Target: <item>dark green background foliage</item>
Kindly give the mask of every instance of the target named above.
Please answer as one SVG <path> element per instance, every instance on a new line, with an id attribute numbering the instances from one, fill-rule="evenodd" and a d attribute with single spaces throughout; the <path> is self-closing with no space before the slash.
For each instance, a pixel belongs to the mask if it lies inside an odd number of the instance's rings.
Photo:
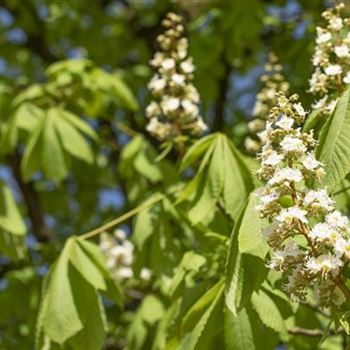
<path id="1" fill-rule="evenodd" d="M 179 349 L 270 350 L 283 343 L 290 349 L 341 349 L 343 338 L 339 336 L 329 337 L 323 345 L 317 345 L 322 337 L 290 336 L 289 327 L 325 328 L 328 318 L 304 306 L 297 308 L 276 287 L 277 276 L 265 279 L 267 272 L 263 261 L 267 248 L 259 237 L 259 221 L 249 194 L 257 184 L 252 169 L 256 169 L 256 161 L 245 154 L 243 143 L 267 54 L 272 50 L 279 57 L 292 92 L 297 92 L 307 109 L 313 99 L 307 92 L 316 27 L 327 4 L 323 1 L 267 1 L 259 0 L 215 1 L 41 0 L 0 0 L 0 349 L 77 349 L 81 350 L 116 349 L 144 350 Z M 160 22 L 169 10 L 184 15 L 190 47 L 196 69 L 194 82 L 201 96 L 201 112 L 209 128 L 208 134 L 188 151 L 180 166 L 175 150 L 159 161 L 160 146 L 145 130 L 144 109 L 150 99 L 147 84 L 153 73 L 148 63 L 157 48 L 156 37 L 161 31 Z M 97 248 L 98 238 L 87 241 L 76 237 L 136 207 L 150 197 L 156 200 L 153 205 L 140 209 L 138 215 L 123 222 L 135 246 L 134 272 L 136 277 L 142 267 L 149 267 L 153 273 L 150 283 L 140 282 L 137 278 L 122 286 L 115 285 Z M 349 167 L 331 163 L 329 167 L 341 168 L 339 176 L 329 180 L 332 186 L 346 186 Z M 318 152 L 326 158 L 327 137 L 326 133 Z M 343 127 L 335 116 L 330 135 Z M 338 202 L 347 211 L 348 198 L 344 193 Z M 348 108 L 348 97 L 344 96 L 344 108 Z"/>

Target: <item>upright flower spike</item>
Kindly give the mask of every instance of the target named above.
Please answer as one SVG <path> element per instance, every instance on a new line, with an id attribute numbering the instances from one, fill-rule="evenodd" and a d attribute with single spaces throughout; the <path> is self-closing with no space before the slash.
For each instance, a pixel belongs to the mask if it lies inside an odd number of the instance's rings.
<path id="1" fill-rule="evenodd" d="M 264 130 L 266 121 L 266 116 L 272 107 L 276 105 L 276 94 L 279 90 L 287 94 L 289 87 L 289 83 L 285 81 L 285 78 L 282 73 L 283 67 L 278 62 L 277 56 L 273 53 L 269 53 L 268 60 L 264 67 L 264 74 L 259 78 L 262 83 L 262 89 L 257 95 L 252 115 L 253 119 L 248 123 L 249 135 L 245 140 L 245 147 L 248 153 L 254 154 L 261 148 L 261 144 L 266 140 L 259 138 L 259 133 Z"/>
<path id="2" fill-rule="evenodd" d="M 207 128 L 199 113 L 198 105 L 200 101 L 199 95 L 195 87 L 192 83 L 193 78 L 194 66 L 191 57 L 188 57 L 188 40 L 183 36 L 184 32 L 184 28 L 182 24 L 182 17 L 173 13 L 168 13 L 162 24 L 165 29 L 164 33 L 159 35 L 157 39 L 160 47 L 160 51 L 156 53 L 150 63 L 157 71 L 149 83 L 148 87 L 153 97 L 153 99 L 146 109 L 146 116 L 150 119 L 146 129 L 154 136 L 161 141 L 173 139 L 178 136 L 197 136 L 203 133 Z"/>
<path id="3" fill-rule="evenodd" d="M 316 142 L 311 133 L 305 133 L 301 131 L 301 126 L 304 121 L 306 113 L 300 103 L 297 103 L 298 95 L 293 95 L 289 99 L 282 93 L 277 94 L 277 105 L 271 109 L 265 131 L 266 141 L 260 154 L 261 166 L 258 172 L 261 179 L 265 182 L 265 186 L 257 191 L 259 203 L 256 208 L 262 217 L 269 220 L 269 227 L 264 231 L 264 235 L 271 249 L 271 258 L 268 264 L 270 268 L 282 272 L 286 280 L 284 287 L 288 294 L 295 298 L 304 301 L 307 297 L 309 288 L 313 289 L 316 299 L 322 307 L 337 307 L 350 297 L 350 293 L 344 284 L 342 278 L 342 272 L 350 257 L 350 228 L 348 219 L 335 209 L 334 202 L 329 196 L 325 188 L 320 188 L 319 183 L 324 174 L 323 165 L 315 159 L 314 150 Z"/>
<path id="4" fill-rule="evenodd" d="M 317 32 L 315 52 L 313 56 L 312 61 L 314 67 L 314 71 L 309 83 L 310 85 L 309 91 L 315 95 L 316 100 L 312 106 L 313 109 L 319 111 L 320 115 L 326 115 L 333 112 L 337 101 L 337 97 L 340 93 L 350 81 L 350 18 L 344 18 L 344 11 L 345 5 L 342 3 L 331 9 L 325 11 L 322 15 L 325 21 L 324 27 L 316 27 Z"/>

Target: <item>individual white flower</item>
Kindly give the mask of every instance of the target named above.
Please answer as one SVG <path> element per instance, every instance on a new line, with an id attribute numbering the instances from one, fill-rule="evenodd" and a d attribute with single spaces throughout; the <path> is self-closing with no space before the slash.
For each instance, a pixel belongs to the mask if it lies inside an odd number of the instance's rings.
<path id="1" fill-rule="evenodd" d="M 152 275 L 152 273 L 150 269 L 146 268 L 142 268 L 140 272 L 140 275 L 141 279 L 146 280 L 150 280 L 150 279 Z"/>
<path id="2" fill-rule="evenodd" d="M 299 208 L 300 207 L 295 206 L 294 207 L 290 207 L 282 210 L 279 215 L 276 216 L 276 220 L 282 223 L 289 224 L 291 224 L 295 219 L 300 221 L 304 223 L 307 223 L 308 221 L 306 217 L 307 211 Z"/>
<path id="3" fill-rule="evenodd" d="M 323 44 L 331 40 L 332 38 L 332 36 L 330 32 L 326 31 L 324 31 L 321 27 L 317 27 L 316 30 L 317 30 L 317 34 L 316 43 L 319 44 Z"/>
<path id="4" fill-rule="evenodd" d="M 281 162 L 283 160 L 284 156 L 281 154 L 279 154 L 275 151 L 274 151 L 270 153 L 267 158 L 262 161 L 262 164 L 270 166 L 275 166 Z"/>
<path id="5" fill-rule="evenodd" d="M 349 259 L 350 257 L 350 241 L 341 237 L 336 240 L 335 241 L 334 246 L 334 250 L 338 257 L 340 257 L 344 256 Z"/>
<path id="6" fill-rule="evenodd" d="M 128 279 L 132 277 L 133 277 L 133 271 L 131 267 L 121 267 L 116 271 L 116 275 L 118 279 Z"/>
<path id="7" fill-rule="evenodd" d="M 175 60 L 171 58 L 166 58 L 166 60 L 165 58 L 161 64 L 161 66 L 165 71 L 169 71 L 174 69 L 175 67 Z"/>
<path id="8" fill-rule="evenodd" d="M 304 200 L 304 205 L 308 206 L 317 204 L 319 207 L 327 211 L 330 211 L 334 209 L 334 201 L 329 197 L 327 191 L 324 189 L 322 189 L 317 191 L 311 190 L 310 191 L 306 193 Z"/>
<path id="9" fill-rule="evenodd" d="M 155 92 L 159 92 L 163 90 L 165 88 L 166 84 L 166 83 L 165 79 L 154 77 L 150 82 L 148 86 L 149 89 L 155 91 Z"/>
<path id="10" fill-rule="evenodd" d="M 271 269 L 279 270 L 281 268 L 285 261 L 285 254 L 283 250 L 277 250 L 272 253 L 271 259 L 268 264 L 267 266 Z"/>
<path id="11" fill-rule="evenodd" d="M 268 183 L 271 185 L 277 184 L 281 183 L 285 181 L 295 182 L 299 182 L 303 180 L 303 176 L 300 170 L 298 169 L 294 169 L 287 167 L 285 168 L 276 170 L 274 176 L 270 179 Z"/>
<path id="12" fill-rule="evenodd" d="M 193 72 L 194 70 L 194 66 L 191 60 L 187 60 L 183 62 L 180 65 L 180 67 L 184 73 L 188 73 L 189 74 Z"/>
<path id="13" fill-rule="evenodd" d="M 327 215 L 325 219 L 328 225 L 329 224 L 331 227 L 345 229 L 349 226 L 349 220 L 346 216 L 342 215 L 339 211 L 335 210 Z"/>
<path id="14" fill-rule="evenodd" d="M 343 79 L 343 82 L 347 84 L 349 84 L 350 82 L 350 71 L 348 72 L 347 72 Z"/>
<path id="15" fill-rule="evenodd" d="M 302 164 L 306 170 L 312 171 L 316 169 L 321 166 L 322 166 L 322 163 L 316 160 L 315 156 L 312 154 L 307 154 L 302 160 Z"/>
<path id="16" fill-rule="evenodd" d="M 199 111 L 197 105 L 195 104 L 191 101 L 186 99 L 181 102 L 181 104 L 184 109 L 186 113 L 187 114 L 193 117 L 197 116 Z"/>
<path id="17" fill-rule="evenodd" d="M 326 223 L 319 223 L 315 225 L 309 233 L 308 235 L 312 240 L 316 240 L 323 241 L 331 238 L 335 231 Z"/>
<path id="18" fill-rule="evenodd" d="M 305 117 L 306 113 L 306 112 L 302 106 L 301 103 L 294 103 L 293 106 L 294 108 L 301 117 Z"/>
<path id="19" fill-rule="evenodd" d="M 177 73 L 176 73 L 171 76 L 171 80 L 178 85 L 183 86 L 185 83 L 185 76 Z"/>
<path id="20" fill-rule="evenodd" d="M 348 57 L 350 52 L 348 46 L 343 44 L 344 45 L 336 46 L 335 46 L 334 50 L 336 55 L 340 58 Z"/>
<path id="21" fill-rule="evenodd" d="M 313 109 L 319 109 L 323 108 L 326 104 L 327 103 L 328 95 L 325 95 L 325 96 L 313 103 L 312 106 Z M 349 83 L 350 81 L 350 75 L 349 77 Z"/>
<path id="22" fill-rule="evenodd" d="M 343 27 L 343 22 L 341 18 L 337 17 L 332 17 L 329 22 L 329 24 L 330 28 L 336 31 L 338 31 L 342 29 Z"/>
<path id="23" fill-rule="evenodd" d="M 306 152 L 307 149 L 304 143 L 301 139 L 291 136 L 288 135 L 284 137 L 285 138 L 281 141 L 280 145 L 283 151 L 288 152 L 297 152 L 302 153 Z"/>
<path id="24" fill-rule="evenodd" d="M 334 276 L 339 272 L 339 268 L 343 265 L 342 261 L 337 257 L 332 255 L 333 254 L 327 253 L 329 254 L 323 254 L 319 256 L 316 259 L 315 257 L 309 258 L 306 264 L 306 267 L 311 273 L 316 274 L 320 272 L 325 276 L 328 274 L 330 274 Z"/>
<path id="25" fill-rule="evenodd" d="M 290 130 L 292 127 L 294 123 L 294 119 L 289 117 L 285 115 L 282 115 L 278 121 L 275 124 L 282 129 L 286 130 Z"/>
<path id="26" fill-rule="evenodd" d="M 158 103 L 154 101 L 152 101 L 146 108 L 146 116 L 149 118 L 153 117 L 158 116 L 160 115 L 161 111 L 160 107 Z"/>
<path id="27" fill-rule="evenodd" d="M 166 99 L 165 97 L 161 103 L 161 106 L 163 110 L 164 114 L 168 114 L 169 112 L 173 112 L 179 108 L 180 106 L 180 99 L 175 97 L 167 97 Z"/>
<path id="28" fill-rule="evenodd" d="M 334 64 L 327 66 L 325 69 L 325 74 L 329 76 L 332 76 L 337 75 L 342 73 L 342 67 L 340 65 L 336 64 Z"/>
<path id="29" fill-rule="evenodd" d="M 164 54 L 160 52 L 156 52 L 152 60 L 150 61 L 151 65 L 155 67 L 159 67 L 162 63 L 164 59 Z"/>

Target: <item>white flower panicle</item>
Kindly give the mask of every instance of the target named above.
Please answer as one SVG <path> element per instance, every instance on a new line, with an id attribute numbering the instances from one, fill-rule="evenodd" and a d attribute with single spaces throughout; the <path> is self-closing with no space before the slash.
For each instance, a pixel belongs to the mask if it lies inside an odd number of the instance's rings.
<path id="1" fill-rule="evenodd" d="M 343 282 L 341 274 L 350 257 L 350 228 L 348 219 L 335 209 L 335 203 L 329 196 L 325 188 L 319 188 L 318 184 L 324 175 L 323 165 L 315 159 L 314 148 L 316 143 L 312 134 L 302 132 L 300 127 L 304 121 L 306 113 L 301 105 L 297 101 L 297 95 L 293 95 L 288 99 L 281 91 L 277 96 L 277 104 L 270 112 L 266 128 L 267 139 L 260 154 L 261 166 L 258 172 L 259 177 L 267 184 L 257 191 L 259 203 L 256 207 L 262 217 L 269 219 L 270 225 L 265 231 L 264 235 L 271 249 L 271 258 L 268 266 L 283 273 L 286 280 L 285 289 L 294 298 L 305 301 L 310 286 L 313 289 L 321 306 L 339 306 L 350 294 Z"/>
<path id="2" fill-rule="evenodd" d="M 249 135 L 245 140 L 245 147 L 248 153 L 255 154 L 260 148 L 262 143 L 264 143 L 264 135 L 257 134 L 264 130 L 266 121 L 266 116 L 271 108 L 276 104 L 276 94 L 279 90 L 287 94 L 289 87 L 289 83 L 285 81 L 285 78 L 282 73 L 283 66 L 278 63 L 278 59 L 274 53 L 269 53 L 268 60 L 264 67 L 265 73 L 259 78 L 262 83 L 262 88 L 257 95 L 252 115 L 253 119 L 248 123 Z"/>
<path id="3" fill-rule="evenodd" d="M 195 87 L 192 83 L 193 78 L 194 66 L 191 57 L 188 57 L 188 40 L 183 36 L 184 28 L 182 24 L 182 17 L 173 13 L 168 13 L 166 17 L 162 22 L 165 32 L 157 37 L 160 47 L 160 51 L 156 53 L 150 63 L 157 71 L 149 83 L 148 87 L 152 95 L 153 99 L 146 109 L 146 115 L 149 120 L 147 130 L 154 136 L 161 141 L 174 138 L 178 136 L 186 135 L 197 136 L 203 133 L 207 128 L 200 115 L 198 105 L 200 101 L 199 95 Z"/>
<path id="4" fill-rule="evenodd" d="M 134 247 L 132 243 L 128 240 L 125 232 L 121 229 L 117 229 L 113 235 L 105 233 L 101 234 L 100 239 L 99 247 L 106 259 L 106 263 L 116 281 L 121 281 L 126 280 L 134 277 L 132 266 L 133 260 Z M 143 279 L 150 279 L 150 271 L 146 268 L 141 269 L 140 277 Z"/>
<path id="5" fill-rule="evenodd" d="M 313 56 L 312 61 L 314 67 L 314 71 L 310 80 L 310 87 L 309 91 L 315 95 L 316 99 L 312 106 L 313 109 L 319 111 L 320 115 L 326 115 L 333 112 L 337 101 L 337 94 L 342 91 L 346 85 L 350 83 L 350 18 L 344 18 L 343 13 L 345 6 L 342 2 L 333 8 L 325 11 L 322 15 L 326 22 L 324 27 L 316 27 L 317 31 L 315 52 Z"/>

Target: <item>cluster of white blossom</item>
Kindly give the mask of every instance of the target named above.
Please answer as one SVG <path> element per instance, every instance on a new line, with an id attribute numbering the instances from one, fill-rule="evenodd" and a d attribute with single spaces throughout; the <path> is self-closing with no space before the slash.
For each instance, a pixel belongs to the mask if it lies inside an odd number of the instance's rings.
<path id="1" fill-rule="evenodd" d="M 266 116 L 272 107 L 276 105 L 276 93 L 280 91 L 287 93 L 289 88 L 289 84 L 285 79 L 282 73 L 283 67 L 278 62 L 277 56 L 273 53 L 268 54 L 268 61 L 264 67 L 265 72 L 260 78 L 262 85 L 262 89 L 257 95 L 252 115 L 253 119 L 248 124 L 250 135 L 245 138 L 245 147 L 248 153 L 255 154 L 260 149 L 261 145 L 266 140 L 263 140 L 258 137 L 260 132 L 264 130 L 266 121 Z"/>
<path id="2" fill-rule="evenodd" d="M 329 196 L 325 188 L 320 188 L 319 183 L 324 175 L 323 165 L 316 159 L 313 150 L 316 143 L 312 133 L 305 133 L 301 131 L 301 126 L 304 121 L 306 113 L 301 104 L 297 103 L 298 95 L 293 95 L 288 99 L 282 92 L 277 95 L 277 105 L 271 109 L 266 126 L 265 134 L 266 140 L 259 157 L 262 163 L 258 173 L 265 185 L 257 191 L 259 203 L 256 208 L 262 217 L 267 218 L 271 224 L 263 233 L 271 249 L 271 258 L 269 262 L 269 267 L 282 272 L 286 278 L 285 290 L 293 297 L 300 300 L 305 300 L 309 286 L 313 289 L 318 302 L 322 306 L 340 306 L 350 294 L 342 280 L 342 271 L 350 257 L 350 228 L 348 219 L 335 209 L 334 201 Z"/>
<path id="3" fill-rule="evenodd" d="M 128 240 L 125 232 L 121 229 L 117 229 L 113 235 L 105 233 L 101 234 L 99 243 L 100 249 L 105 257 L 107 266 L 116 280 L 119 281 L 125 280 L 134 277 L 132 268 L 134 247 L 132 243 Z M 141 269 L 140 278 L 147 280 L 150 278 L 150 271 L 146 268 Z"/>
<path id="4" fill-rule="evenodd" d="M 315 95 L 317 99 L 312 106 L 314 110 L 319 110 L 320 115 L 326 115 L 333 112 L 337 102 L 337 96 L 350 81 L 350 18 L 343 18 L 342 12 L 345 6 L 342 2 L 333 8 L 325 11 L 322 15 L 326 22 L 325 27 L 317 27 L 316 47 L 312 60 L 314 71 L 310 80 L 310 87 L 309 91 Z"/>
<path id="5" fill-rule="evenodd" d="M 146 109 L 146 116 L 150 119 L 146 129 L 154 136 L 160 140 L 164 140 L 184 135 L 201 135 L 207 128 L 200 115 L 198 105 L 200 101 L 199 95 L 195 87 L 192 83 L 193 78 L 194 66 L 191 57 L 188 57 L 188 40 L 183 36 L 184 30 L 182 23 L 182 17 L 173 13 L 168 13 L 166 17 L 162 22 L 165 32 L 157 37 L 161 50 L 155 54 L 154 58 L 151 60 L 151 64 L 157 71 L 149 83 L 148 87 L 152 94 L 153 99 Z"/>

